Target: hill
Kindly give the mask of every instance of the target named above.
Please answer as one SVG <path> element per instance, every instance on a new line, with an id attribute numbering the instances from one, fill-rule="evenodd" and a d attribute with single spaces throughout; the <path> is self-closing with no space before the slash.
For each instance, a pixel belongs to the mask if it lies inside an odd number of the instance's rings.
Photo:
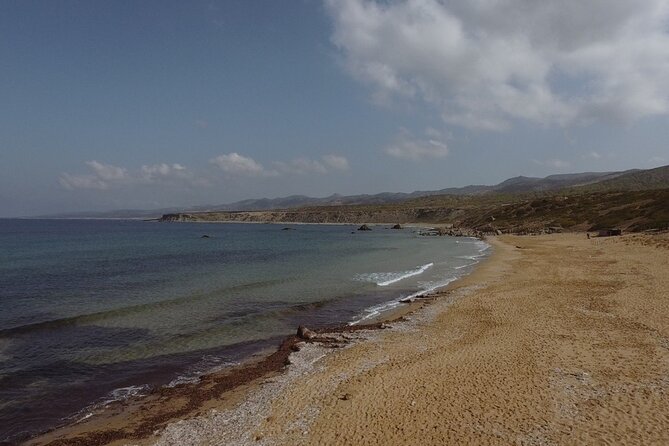
<path id="1" fill-rule="evenodd" d="M 568 194 L 588 192 L 598 192 L 620 190 L 639 190 L 669 188 L 669 166 L 646 170 L 632 170 L 617 172 L 590 172 L 552 175 L 542 178 L 520 176 L 508 179 L 496 185 L 476 185 L 428 191 L 416 191 L 409 193 L 401 193 L 385 192 L 377 194 L 365 194 L 346 196 L 336 194 L 320 198 L 298 195 L 276 198 L 250 199 L 227 204 L 195 206 L 184 208 L 168 208 L 153 210 L 120 210 L 104 212 L 85 212 L 51 215 L 46 217 L 55 218 L 155 218 L 165 214 L 184 212 L 188 213 L 234 211 L 254 211 L 301 208 L 306 207 L 356 205 L 377 205 L 399 203 L 419 198 L 439 196 L 479 196 L 492 195 L 506 197 L 513 194 L 547 194 L 558 192 Z"/>
<path id="2" fill-rule="evenodd" d="M 262 211 L 226 211 L 202 213 L 179 213 L 163 215 L 161 221 L 233 222 L 334 223 L 425 223 L 465 228 L 468 232 L 494 233 L 498 231 L 516 233 L 534 233 L 555 227 L 567 230 L 595 230 L 611 227 L 616 227 L 630 231 L 638 231 L 650 229 L 669 229 L 669 189 L 646 191 L 591 192 L 569 195 L 556 194 L 546 195 L 492 195 L 461 197 L 451 195 L 427 197 L 393 204 L 325 206 L 294 209 Z"/>
<path id="3" fill-rule="evenodd" d="M 612 177 L 604 178 L 600 181 L 579 187 L 574 188 L 583 191 L 631 191 L 648 190 L 669 188 L 669 166 L 664 166 L 652 169 L 627 171 Z"/>

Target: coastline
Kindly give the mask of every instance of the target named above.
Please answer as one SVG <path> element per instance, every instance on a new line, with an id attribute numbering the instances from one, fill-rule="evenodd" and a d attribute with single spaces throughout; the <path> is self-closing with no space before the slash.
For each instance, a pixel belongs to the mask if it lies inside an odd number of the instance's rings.
<path id="1" fill-rule="evenodd" d="M 427 304 L 421 302 L 402 319 L 376 326 L 385 329 L 318 333 L 324 342 L 301 343 L 289 356 L 289 366 L 216 397 L 189 415 L 168 423 L 147 437 L 96 444 L 180 445 L 187 444 L 381 444 L 398 445 L 419 441 L 423 444 L 669 444 L 666 426 L 669 419 L 669 304 L 665 298 L 669 289 L 669 235 L 637 235 L 587 239 L 583 233 L 535 236 L 505 236 L 491 239 L 495 251 L 470 274 L 449 285 Z M 66 440 L 49 444 L 95 444 L 76 441 Z"/>
<path id="2" fill-rule="evenodd" d="M 298 349 L 294 346 L 304 341 L 291 334 L 275 347 L 269 347 L 252 355 L 240 363 L 202 375 L 200 381 L 159 387 L 139 395 L 101 405 L 91 405 L 53 429 L 26 440 L 26 444 L 129 444 L 151 444 L 151 433 L 164 427 L 167 423 L 200 415 L 205 410 L 215 408 L 221 410 L 251 394 L 262 385 L 262 380 L 286 373 L 285 365 L 291 361 L 287 358 Z M 410 314 L 433 302 L 441 293 L 430 290 L 419 294 L 420 298 L 401 303 L 400 297 L 379 306 L 391 303 L 396 304 L 372 317 L 362 312 L 359 319 L 347 324 L 313 329 L 320 336 L 312 342 L 326 342 L 328 349 L 340 348 L 349 341 L 348 334 L 387 328 L 387 323 L 400 321 Z M 482 261 L 486 261 L 487 254 L 481 254 L 474 262 L 474 270 Z M 403 227 L 410 231 L 422 228 L 422 224 L 410 224 Z M 334 333 L 343 336 L 338 344 L 331 339 Z M 383 226 L 380 222 L 370 225 Z M 470 275 L 471 271 L 458 279 Z M 451 281 L 445 289 L 453 285 Z"/>
<path id="3" fill-rule="evenodd" d="M 303 354 L 308 372 L 282 387 L 272 383 L 273 398 L 250 401 L 256 417 L 244 412 L 209 413 L 193 421 L 170 425 L 160 436 L 157 445 L 204 444 L 214 438 L 230 444 L 392 444 L 664 444 L 668 442 L 669 401 L 665 398 L 669 388 L 669 306 L 666 297 L 669 286 L 669 237 L 638 235 L 587 240 L 583 233 L 533 237 L 506 236 L 494 241 L 497 255 L 452 287 L 447 298 L 439 300 L 387 331 L 373 332 L 361 342 L 327 355 L 315 348 Z M 234 418 L 234 427 L 225 422 Z"/>

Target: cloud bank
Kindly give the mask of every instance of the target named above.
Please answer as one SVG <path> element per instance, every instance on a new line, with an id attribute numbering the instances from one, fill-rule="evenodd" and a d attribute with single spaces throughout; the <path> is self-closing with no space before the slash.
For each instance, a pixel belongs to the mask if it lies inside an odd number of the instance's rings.
<path id="1" fill-rule="evenodd" d="M 132 171 L 126 168 L 91 160 L 84 163 L 90 171 L 82 174 L 62 173 L 58 180 L 61 186 L 68 190 L 84 189 L 103 190 L 126 187 L 169 183 L 190 186 L 208 186 L 215 183 L 220 173 L 200 169 L 195 171 L 177 163 L 170 164 L 164 163 L 159 163 L 151 165 L 143 165 L 138 169 Z M 320 161 L 307 158 L 297 158 L 290 161 L 272 161 L 272 168 L 267 168 L 252 158 L 240 154 L 236 152 L 219 155 L 209 160 L 209 163 L 232 178 L 247 177 L 261 177 L 270 178 L 294 175 L 325 174 L 337 171 L 349 171 L 349 164 L 346 157 L 339 155 L 331 154 L 323 156 Z"/>
<path id="2" fill-rule="evenodd" d="M 211 159 L 209 163 L 216 166 L 225 172 L 237 176 L 274 177 L 290 175 L 325 174 L 331 171 L 344 171 L 349 169 L 349 164 L 347 158 L 339 155 L 331 154 L 323 156 L 321 160 L 315 160 L 303 157 L 294 159 L 290 161 L 272 161 L 272 168 L 267 168 L 258 162 L 251 158 L 234 152 L 227 154 L 223 154 Z"/>
<path id="3" fill-rule="evenodd" d="M 143 165 L 137 172 L 131 172 L 126 168 L 103 163 L 95 160 L 84 162 L 91 172 L 79 174 L 62 173 L 58 180 L 62 187 L 69 190 L 80 189 L 94 189 L 101 190 L 143 184 L 149 184 L 179 181 L 191 184 L 201 184 L 200 180 L 196 179 L 188 169 L 180 164 L 170 164 L 162 163 L 151 165 Z"/>
<path id="4" fill-rule="evenodd" d="M 594 120 L 632 121 L 648 116 L 668 114 L 669 108 L 669 38 L 668 34 L 669 0 L 570 0 L 560 1 L 508 0 L 441 0 L 374 1 L 370 0 L 325 0 L 327 10 L 334 24 L 332 41 L 341 52 L 345 66 L 352 75 L 371 86 L 374 98 L 380 102 L 395 100 L 421 101 L 432 107 L 446 123 L 475 129 L 504 130 L 518 120 L 548 125 L 586 124 Z"/>

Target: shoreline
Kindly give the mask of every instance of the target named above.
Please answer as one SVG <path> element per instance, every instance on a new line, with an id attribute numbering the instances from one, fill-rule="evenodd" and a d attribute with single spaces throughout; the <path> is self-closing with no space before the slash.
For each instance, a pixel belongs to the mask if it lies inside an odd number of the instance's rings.
<path id="1" fill-rule="evenodd" d="M 397 304 L 372 317 L 366 317 L 362 312 L 360 320 L 336 326 L 317 328 L 312 330 L 320 336 L 313 340 L 305 340 L 293 335 L 286 337 L 279 345 L 261 350 L 239 363 L 221 370 L 201 375 L 198 382 L 164 386 L 152 389 L 146 394 L 112 402 L 102 406 L 90 405 L 54 428 L 25 440 L 25 444 L 38 445 L 48 444 L 57 445 L 80 444 L 123 444 L 130 439 L 134 442 L 146 440 L 155 430 L 164 427 L 167 423 L 194 416 L 209 407 L 229 406 L 227 401 L 222 404 L 217 401 L 219 397 L 231 401 L 236 401 L 244 394 L 253 392 L 252 388 L 260 386 L 256 381 L 277 375 L 285 374 L 290 355 L 298 351 L 296 345 L 304 342 L 333 344 L 332 335 L 385 329 L 388 324 L 403 321 L 405 317 L 427 306 L 443 295 L 459 281 L 475 273 L 478 268 L 490 258 L 491 254 L 483 254 L 480 259 L 474 261 L 473 270 L 438 289 L 424 292 L 409 301 L 403 301 L 398 297 L 383 304 Z M 174 407 L 174 401 L 187 400 L 185 407 Z M 162 405 L 163 409 L 160 415 L 147 413 Z M 422 228 L 420 224 L 410 224 L 403 228 Z M 494 252 L 489 243 L 487 250 Z M 327 223 L 303 223 L 308 224 L 331 224 Z M 327 348 L 340 348 L 340 345 Z M 372 225 L 379 226 L 384 224 L 378 223 Z M 144 420 L 137 423 L 138 418 Z"/>
<path id="2" fill-rule="evenodd" d="M 165 423 L 159 430 L 131 444 L 165 446 L 206 444 L 265 445 L 284 444 L 311 445 L 385 444 L 395 446 L 420 441 L 423 445 L 472 444 L 668 444 L 669 394 L 669 278 L 669 234 L 634 234 L 621 237 L 587 239 L 582 233 L 533 236 L 502 236 L 491 240 L 495 250 L 470 274 L 461 278 L 399 320 L 379 324 L 378 329 L 318 331 L 319 342 L 299 342 L 288 353 L 288 366 L 213 398 L 190 415 Z M 129 440 L 88 442 L 96 438 L 70 436 L 68 440 L 49 443 L 54 445 L 81 444 L 127 444 Z M 127 415 L 119 421 L 131 424 Z"/>
<path id="3" fill-rule="evenodd" d="M 133 444 L 152 444 L 151 436 L 156 430 L 200 414 L 202 409 L 226 410 L 263 386 L 263 381 L 287 374 L 286 366 L 291 364 L 291 356 L 299 352 L 306 345 L 324 345 L 328 348 L 340 348 L 352 339 L 345 336 L 352 333 L 385 330 L 389 324 L 406 322 L 408 316 L 428 306 L 447 291 L 441 291 L 408 303 L 404 303 L 368 320 L 363 324 L 348 324 L 312 329 L 316 336 L 310 340 L 294 335 L 287 336 L 279 345 L 261 350 L 237 364 L 220 371 L 203 374 L 198 382 L 158 387 L 145 395 L 114 401 L 104 406 L 96 413 L 91 413 L 24 440 L 26 445 L 49 445 L 56 446 L 79 445 L 121 445 L 132 439 Z M 168 414 L 150 415 L 147 422 L 143 421 L 130 432 L 122 432 L 136 422 L 135 416 L 146 416 L 148 410 L 155 410 L 158 405 L 163 405 Z M 172 403 L 181 399 L 189 399 L 185 410 L 179 409 L 173 410 Z M 333 338 L 333 335 L 345 335 L 341 338 Z"/>
<path id="4" fill-rule="evenodd" d="M 170 425 L 159 437 L 155 445 L 204 444 L 214 439 L 222 444 L 323 444 L 334 445 L 369 444 L 397 445 L 410 444 L 668 444 L 669 394 L 669 303 L 668 298 L 669 236 L 632 235 L 623 237 L 586 239 L 583 233 L 530 237 L 503 236 L 496 241 L 496 256 L 450 290 L 449 296 L 410 316 L 409 321 L 379 332 L 370 332 L 362 341 L 327 354 L 318 346 L 296 354 L 293 381 L 266 384 L 268 397 L 257 396 L 233 411 L 204 414 L 197 419 Z"/>
<path id="5" fill-rule="evenodd" d="M 143 443 L 164 446 L 191 444 L 273 445 L 278 444 L 314 445 L 381 444 L 385 445 L 520 444 L 669 444 L 667 425 L 669 418 L 669 275 L 669 234 L 586 239 L 583 233 L 529 237 L 505 236 L 494 239 L 495 252 L 471 274 L 454 284 L 437 300 L 383 330 L 368 330 L 340 336 L 343 342 L 339 348 L 317 343 L 307 344 L 291 356 L 286 372 L 265 379 L 225 407 L 211 407 L 194 418 L 173 423 Z"/>

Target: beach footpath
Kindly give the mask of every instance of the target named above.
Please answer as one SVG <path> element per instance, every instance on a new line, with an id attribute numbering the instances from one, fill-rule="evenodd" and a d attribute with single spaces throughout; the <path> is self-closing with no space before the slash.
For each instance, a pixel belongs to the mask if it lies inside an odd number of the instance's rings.
<path id="1" fill-rule="evenodd" d="M 502 236 L 491 240 L 495 252 L 470 275 L 449 286 L 431 303 L 385 329 L 339 334 L 345 341 L 340 347 L 308 342 L 292 355 L 286 372 L 263 379 L 246 390 L 244 398 L 206 410 L 196 417 L 171 423 L 151 437 L 128 444 L 183 445 L 187 444 L 338 445 L 463 445 L 669 444 L 669 236 L 632 235 L 589 239 L 583 234 L 553 234 L 540 236 Z"/>

